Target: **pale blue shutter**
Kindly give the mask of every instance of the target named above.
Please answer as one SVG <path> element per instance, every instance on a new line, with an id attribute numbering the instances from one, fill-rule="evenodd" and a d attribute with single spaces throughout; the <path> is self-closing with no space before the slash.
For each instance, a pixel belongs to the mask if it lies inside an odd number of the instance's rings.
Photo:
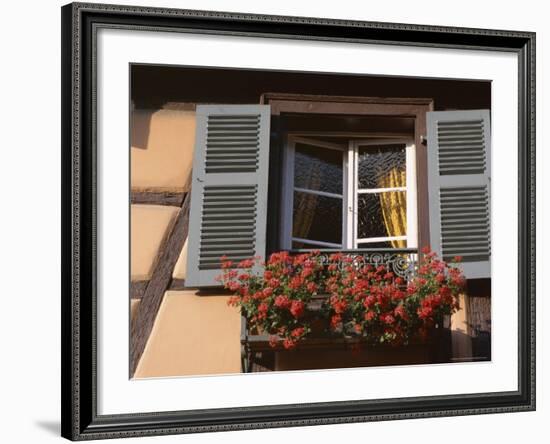
<path id="1" fill-rule="evenodd" d="M 490 277 L 490 258 L 491 254 L 490 213 L 490 112 L 486 110 L 471 110 L 467 111 L 427 112 L 428 146 L 428 170 L 431 248 L 446 260 L 450 260 L 455 256 L 463 256 L 462 268 L 467 278 L 483 278 Z"/>
<path id="2" fill-rule="evenodd" d="M 266 244 L 267 182 L 268 178 L 270 105 L 198 105 L 196 111 L 197 126 L 191 189 L 186 287 L 204 287 L 220 285 L 215 279 L 221 273 L 220 259 L 224 254 L 229 260 L 236 261 L 257 256 L 264 257 Z"/>

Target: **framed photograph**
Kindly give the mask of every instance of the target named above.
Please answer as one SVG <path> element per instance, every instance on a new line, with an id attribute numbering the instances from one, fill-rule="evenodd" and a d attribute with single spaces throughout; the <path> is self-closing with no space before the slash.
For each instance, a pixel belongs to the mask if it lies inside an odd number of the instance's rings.
<path id="1" fill-rule="evenodd" d="M 62 7 L 62 291 L 62 436 L 76 440 L 523 411 L 535 409 L 535 34 L 526 32 L 459 28 L 75 3 Z"/>

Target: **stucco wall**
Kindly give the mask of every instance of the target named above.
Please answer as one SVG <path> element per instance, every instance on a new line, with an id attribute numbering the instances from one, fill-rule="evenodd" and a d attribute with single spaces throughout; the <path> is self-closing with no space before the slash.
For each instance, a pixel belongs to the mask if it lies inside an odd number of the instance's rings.
<path id="1" fill-rule="evenodd" d="M 165 295 L 150 337 L 135 374 L 135 378 L 170 376 L 235 373 L 240 372 L 240 316 L 237 310 L 227 306 L 228 296 L 197 296 L 194 291 L 167 291 Z"/>
<path id="2" fill-rule="evenodd" d="M 133 190 L 145 190 L 149 189 L 171 191 L 186 191 L 186 183 L 191 170 L 195 135 L 195 112 L 179 109 L 141 110 L 133 110 L 131 137 L 131 185 Z"/>
<path id="3" fill-rule="evenodd" d="M 132 281 L 146 280 L 150 279 L 152 272 L 157 260 L 157 256 L 159 249 L 163 241 L 172 227 L 175 217 L 179 211 L 178 207 L 155 205 L 131 205 L 131 277 Z"/>

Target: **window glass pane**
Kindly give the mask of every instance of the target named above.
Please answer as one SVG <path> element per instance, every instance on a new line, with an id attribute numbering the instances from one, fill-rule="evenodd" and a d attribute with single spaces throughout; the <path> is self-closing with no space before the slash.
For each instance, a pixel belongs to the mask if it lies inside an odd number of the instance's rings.
<path id="1" fill-rule="evenodd" d="M 358 183 L 359 189 L 385 188 L 394 187 L 402 187 L 406 186 L 406 162 L 405 145 L 391 145 L 360 147 L 358 155 Z"/>
<path id="2" fill-rule="evenodd" d="M 293 219 L 293 237 L 312 240 L 341 244 L 342 240 L 342 199 L 323 196 L 301 192 L 294 192 Z"/>
<path id="3" fill-rule="evenodd" d="M 398 191 L 394 192 L 370 193 L 358 194 L 358 219 L 357 223 L 358 229 L 358 238 L 384 237 L 393 236 L 402 236 L 406 235 L 407 226 L 406 221 L 406 191 Z"/>
<path id="4" fill-rule="evenodd" d="M 335 150 L 307 145 L 297 143 L 295 147 L 294 186 L 300 188 L 328 192 L 338 194 L 342 194 L 343 184 L 343 152 Z"/>

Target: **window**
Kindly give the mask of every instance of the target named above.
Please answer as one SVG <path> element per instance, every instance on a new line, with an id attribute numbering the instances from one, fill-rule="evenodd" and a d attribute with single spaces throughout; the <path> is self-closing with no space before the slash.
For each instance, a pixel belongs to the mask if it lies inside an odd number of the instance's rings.
<path id="1" fill-rule="evenodd" d="M 355 140 L 329 141 L 313 137 L 302 137 L 293 135 L 288 137 L 285 155 L 281 231 L 282 247 L 286 249 L 311 249 L 415 248 L 417 244 L 415 150 L 413 142 L 405 139 Z"/>
<path id="2" fill-rule="evenodd" d="M 447 261 L 456 255 L 463 257 L 463 271 L 468 279 L 490 277 L 490 114 L 488 110 L 446 111 L 430 111 L 427 105 L 404 104 L 391 100 L 386 103 L 374 103 L 377 99 L 352 99 L 358 102 L 304 101 L 264 105 L 197 105 L 197 123 L 190 205 L 186 286 L 205 287 L 220 285 L 216 278 L 220 273 L 222 255 L 235 262 L 252 257 L 265 257 L 267 249 L 268 221 L 279 221 L 280 249 L 311 249 L 418 248 L 418 244 L 428 245 Z M 278 129 L 270 131 L 271 117 L 282 111 L 330 115 L 339 113 L 350 117 L 358 113 L 387 116 L 395 118 L 412 115 L 415 119 L 414 142 L 409 135 L 355 133 L 348 139 L 324 133 L 293 134 L 287 139 L 282 168 L 279 164 L 270 165 L 271 136 L 279 137 Z M 269 213 L 269 176 L 275 171 L 283 176 L 279 214 Z M 427 132 L 427 146 L 419 145 L 423 132 Z"/>

